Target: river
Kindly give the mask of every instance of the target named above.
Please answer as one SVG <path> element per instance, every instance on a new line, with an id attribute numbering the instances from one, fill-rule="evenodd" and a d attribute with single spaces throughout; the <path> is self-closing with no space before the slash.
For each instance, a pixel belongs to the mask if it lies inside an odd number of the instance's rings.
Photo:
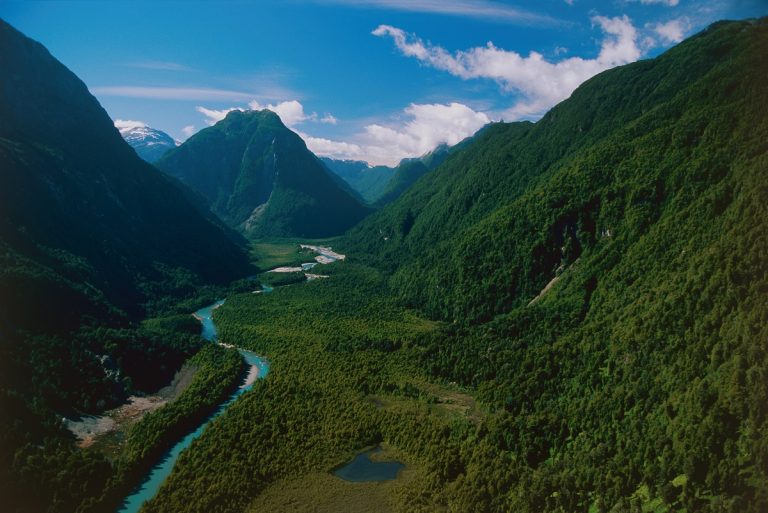
<path id="1" fill-rule="evenodd" d="M 269 371 L 269 366 L 267 361 L 250 351 L 238 349 L 246 362 L 250 366 L 248 374 L 244 381 L 234 393 L 209 417 L 193 432 L 186 436 L 167 452 L 163 456 L 152 468 L 142 482 L 130 495 L 126 497 L 116 512 L 121 513 L 137 513 L 145 502 L 151 499 L 156 495 L 164 481 L 171 472 L 177 459 L 183 450 L 190 446 L 192 442 L 202 434 L 206 426 L 214 419 L 220 415 L 241 395 L 252 388 L 256 379 L 263 379 Z M 216 343 L 218 338 L 216 327 L 213 321 L 213 314 L 214 310 L 224 304 L 225 300 L 220 300 L 198 310 L 193 315 L 200 321 L 202 329 L 201 336 L 206 340 Z M 326 247 L 306 246 L 301 247 L 310 249 L 318 253 L 317 263 L 324 264 L 346 258 Z M 259 292 L 267 293 L 274 291 L 272 287 L 264 285 Z"/>
<path id="2" fill-rule="evenodd" d="M 186 436 L 167 452 L 152 468 L 141 484 L 125 499 L 119 509 L 117 513 L 135 513 L 139 511 L 144 503 L 154 497 L 167 477 L 171 472 L 177 459 L 183 450 L 190 446 L 192 442 L 202 434 L 206 426 L 214 419 L 220 415 L 241 395 L 252 388 L 255 380 L 264 378 L 270 370 L 267 361 L 250 351 L 238 349 L 246 362 L 250 366 L 248 374 L 244 381 L 234 393 L 209 417 L 194 431 Z M 224 303 L 224 300 L 220 300 L 195 312 L 194 316 L 202 323 L 202 338 L 212 342 L 217 342 L 217 331 L 212 318 L 213 311 Z"/>

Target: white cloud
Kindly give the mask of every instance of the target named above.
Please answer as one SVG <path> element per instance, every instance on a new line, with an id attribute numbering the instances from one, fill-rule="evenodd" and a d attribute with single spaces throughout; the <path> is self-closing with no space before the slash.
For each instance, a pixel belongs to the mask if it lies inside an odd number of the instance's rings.
<path id="1" fill-rule="evenodd" d="M 185 136 L 187 138 L 191 137 L 196 131 L 196 130 L 194 125 L 187 125 L 182 128 L 181 131 Z"/>
<path id="2" fill-rule="evenodd" d="M 336 125 L 338 121 L 337 118 L 332 115 L 328 113 L 317 121 L 321 122 L 320 123 Z"/>
<path id="3" fill-rule="evenodd" d="M 626 16 L 610 18 L 595 15 L 592 19 L 593 24 L 599 26 L 606 35 L 601 45 L 599 55 L 593 59 L 573 57 L 554 62 L 547 61 L 541 53 L 533 51 L 526 57 L 512 51 L 507 51 L 497 47 L 490 42 L 485 47 L 477 47 L 451 54 L 441 47 L 432 45 L 393 26 L 382 25 L 373 31 L 374 36 L 390 36 L 399 50 L 406 56 L 415 58 L 421 62 L 459 77 L 465 80 L 483 78 L 496 81 L 504 91 L 521 95 L 521 99 L 503 114 L 506 119 L 514 119 L 539 116 L 557 103 L 568 97 L 577 86 L 587 79 L 606 69 L 637 60 L 642 53 L 637 43 L 638 34 L 630 19 Z"/>
<path id="4" fill-rule="evenodd" d="M 318 155 L 349 159 L 361 159 L 373 164 L 396 165 L 402 158 L 419 156 L 433 149 L 442 142 L 452 145 L 473 134 L 492 120 L 489 116 L 460 103 L 440 104 L 411 104 L 402 113 L 408 121 L 395 125 L 369 124 L 360 132 L 351 137 L 351 141 L 340 141 L 311 135 L 297 129 L 296 126 L 308 121 L 320 123 L 334 124 L 338 121 L 330 114 L 320 117 L 315 113 L 306 113 L 302 104 L 296 100 L 264 105 L 253 99 L 247 106 L 253 110 L 268 109 L 278 114 L 285 125 L 297 132 L 305 141 L 310 149 Z M 228 113 L 234 110 L 247 110 L 240 107 L 233 107 L 225 109 L 213 109 L 199 106 L 195 109 L 206 117 L 205 124 L 212 125 L 225 118 Z"/>
<path id="5" fill-rule="evenodd" d="M 507 23 L 538 24 L 550 24 L 559 23 L 559 21 L 549 16 L 519 9 L 502 3 L 486 0 L 325 0 L 325 3 L 339 4 L 351 7 L 366 8 L 377 8 L 437 14 L 469 17 Z"/>
<path id="6" fill-rule="evenodd" d="M 680 18 L 664 23 L 659 23 L 649 26 L 653 31 L 661 37 L 662 41 L 669 43 L 680 43 L 685 37 L 685 32 L 689 29 L 690 25 L 686 18 Z"/>
<path id="7" fill-rule="evenodd" d="M 307 145 L 309 149 L 319 156 L 327 156 L 342 159 L 363 159 L 364 151 L 358 144 L 340 141 L 336 141 L 325 138 L 318 137 L 314 137 L 300 131 L 297 131 Z"/>
<path id="8" fill-rule="evenodd" d="M 410 120 L 396 127 L 379 124 L 368 124 L 362 132 L 354 136 L 351 143 L 319 138 L 300 133 L 310 149 L 318 155 L 339 158 L 364 160 L 372 164 L 396 165 L 403 158 L 423 155 L 442 143 L 453 145 L 466 138 L 491 121 L 485 113 L 475 111 L 466 105 L 454 102 L 446 105 L 440 104 L 412 104 L 403 111 Z"/>
<path id="9" fill-rule="evenodd" d="M 95 87 L 90 91 L 97 96 L 109 96 L 139 98 L 171 100 L 176 100 L 225 101 L 247 101 L 255 95 L 247 93 L 220 89 L 202 88 L 147 87 L 139 86 L 111 86 L 107 87 Z"/>
<path id="10" fill-rule="evenodd" d="M 236 107 L 219 110 L 211 109 L 206 108 L 198 105 L 195 109 L 206 117 L 205 123 L 209 125 L 213 125 L 219 121 L 223 120 L 229 112 L 236 110 L 244 110 L 244 109 Z"/>
<path id="11" fill-rule="evenodd" d="M 116 119 L 114 122 L 115 127 L 119 129 L 120 131 L 134 129 L 132 128 L 147 127 L 146 123 L 141 121 Z"/>
<path id="12" fill-rule="evenodd" d="M 309 120 L 313 121 L 317 120 L 317 113 L 305 114 L 303 105 L 299 102 L 295 100 L 284 101 L 276 104 L 268 104 L 264 105 L 255 100 L 248 103 L 250 110 L 258 110 L 267 109 L 278 114 L 282 121 L 286 126 L 291 127 Z"/>
<path id="13" fill-rule="evenodd" d="M 121 134 L 124 134 L 129 131 L 135 128 L 147 127 L 147 124 L 141 121 L 131 120 L 127 120 L 115 119 L 114 124 Z"/>
<path id="14" fill-rule="evenodd" d="M 225 118 L 228 113 L 235 110 L 260 110 L 267 109 L 277 114 L 285 125 L 291 128 L 308 121 L 329 124 L 336 124 L 338 120 L 334 116 L 329 113 L 320 118 L 316 112 L 306 113 L 301 102 L 294 100 L 283 101 L 275 104 L 263 104 L 255 100 L 251 100 L 248 104 L 248 109 L 237 107 L 233 107 L 219 110 L 198 106 L 195 109 L 206 117 L 205 121 L 208 125 L 212 125 Z"/>

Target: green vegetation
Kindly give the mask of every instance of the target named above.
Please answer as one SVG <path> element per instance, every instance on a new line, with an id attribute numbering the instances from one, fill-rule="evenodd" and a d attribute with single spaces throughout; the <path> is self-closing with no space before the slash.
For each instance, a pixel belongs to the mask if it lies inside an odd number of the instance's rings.
<path id="1" fill-rule="evenodd" d="M 118 503 L 140 480 L 162 455 L 187 434 L 195 430 L 237 387 L 245 370 L 243 359 L 236 350 L 208 343 L 188 362 L 198 369 L 192 383 L 178 398 L 159 409 L 146 415 L 129 430 L 125 443 L 116 459 L 112 463 L 112 476 L 103 494 L 85 502 L 84 507 L 100 511 L 114 509 Z"/>
<path id="2" fill-rule="evenodd" d="M 75 448 L 73 438 L 62 426 L 61 415 L 100 412 L 123 401 L 128 394 L 154 391 L 169 382 L 180 365 L 200 348 L 199 327 L 192 333 L 188 319 L 170 318 L 139 325 L 145 315 L 167 316 L 179 300 L 194 300 L 201 291 L 222 290 L 233 279 L 250 274 L 244 239 L 224 226 L 188 192 L 136 156 L 86 86 L 41 46 L 0 20 L 0 120 L 0 206 L 0 473 L 0 502 L 5 511 L 74 511 L 86 497 L 98 497 L 111 473 L 109 462 L 100 454 Z"/>
<path id="3" fill-rule="evenodd" d="M 462 147 L 466 142 L 459 144 L 452 148 L 445 145 L 440 145 L 434 150 L 419 158 L 407 159 L 402 160 L 395 170 L 386 187 L 375 201 L 375 206 L 381 207 L 394 201 L 399 197 L 410 187 L 424 175 L 438 166 L 448 157 L 448 155 Z"/>
<path id="4" fill-rule="evenodd" d="M 254 112 L 232 111 L 220 122 L 195 134 L 179 147 L 169 151 L 157 162 L 157 166 L 166 173 L 182 181 L 204 197 L 213 211 L 232 226 L 242 230 L 252 237 L 325 237 L 340 234 L 366 216 L 370 211 L 348 191 L 307 148 L 299 136 L 284 126 L 279 117 L 270 110 Z"/>
<path id="5" fill-rule="evenodd" d="M 370 167 L 366 162 L 359 161 L 339 160 L 324 158 L 320 159 L 331 171 L 342 179 L 358 193 L 365 202 L 378 208 L 390 203 L 396 199 L 422 176 L 438 166 L 451 154 L 467 144 L 468 139 L 453 147 L 441 145 L 422 157 L 404 159 L 394 168 L 383 166 Z"/>
<path id="6" fill-rule="evenodd" d="M 252 497 L 279 480 L 328 470 L 350 459 L 359 449 L 384 441 L 402 450 L 408 461 L 418 465 L 439 466 L 441 459 L 430 462 L 426 452 L 427 440 L 451 439 L 449 425 L 469 426 L 471 422 L 460 415 L 439 415 L 431 413 L 435 401 L 419 385 L 425 380 L 410 362 L 415 358 L 408 348 L 412 341 L 434 330 L 435 324 L 419 318 L 388 300 L 382 276 L 371 269 L 339 263 L 323 267 L 332 278 L 280 288 L 269 294 L 232 296 L 214 315 L 223 341 L 234 341 L 269 358 L 271 373 L 220 416 L 179 460 L 171 476 L 147 511 L 177 511 L 182 505 L 190 511 L 234 511 L 246 508 Z M 379 407 L 379 397 L 391 402 L 387 407 Z"/>
<path id="7" fill-rule="evenodd" d="M 323 239 L 262 239 L 253 242 L 251 246 L 251 258 L 254 265 L 263 271 L 283 266 L 290 267 L 296 267 L 305 262 L 313 262 L 317 254 L 311 250 L 299 248 L 301 244 L 305 244 L 321 246 L 333 245 L 338 238 L 327 238 Z"/>
<path id="8" fill-rule="evenodd" d="M 768 67 L 768 25 L 764 21 L 717 24 L 654 60 L 614 69 L 590 80 L 537 123 L 499 124 L 486 128 L 465 151 L 453 155 L 394 203 L 355 229 L 347 253 L 368 252 L 367 260 L 394 272 L 390 284 L 403 301 L 452 324 L 421 342 L 423 364 L 435 375 L 477 389 L 479 398 L 496 411 L 499 440 L 492 445 L 494 454 L 511 460 L 500 474 L 489 471 L 472 483 L 469 469 L 456 496 L 469 501 L 463 511 L 510 510 L 518 511 L 647 510 L 661 501 L 672 511 L 764 511 L 768 505 L 766 368 L 768 262 L 766 165 L 768 161 L 768 90 L 760 77 Z M 556 276 L 559 280 L 535 302 L 529 305 Z M 489 489 L 509 492 L 483 495 Z"/>
<path id="9" fill-rule="evenodd" d="M 445 157 L 445 161 L 335 244 L 349 259 L 322 267 L 328 279 L 286 285 L 269 294 L 252 294 L 253 283 L 243 282 L 214 314 L 221 339 L 268 357 L 272 371 L 216 418 L 183 455 L 146 512 L 231 512 L 259 508 L 372 508 L 374 498 L 392 511 L 417 512 L 762 513 L 768 509 L 768 228 L 768 84 L 768 20 L 719 23 L 655 59 L 611 70 L 588 81 L 538 123 L 491 124 Z M 147 417 L 132 430 L 124 457 L 115 464 L 93 451 L 75 451 L 49 405 L 96 411 L 134 387 L 156 386 L 201 345 L 188 318 L 173 315 L 173 302 L 155 304 L 168 315 L 137 326 L 77 276 L 89 275 L 89 260 L 51 250 L 43 263 L 5 243 L 0 278 L 32 284 L 21 306 L 44 293 L 79 306 L 77 323 L 54 312 L 50 318 L 67 337 L 13 329 L 2 356 L 9 354 L 12 372 L 0 373 L 4 418 L 0 420 L 0 451 L 0 494 L 19 493 L 10 510 L 89 511 L 105 507 L 136 470 L 232 388 L 232 377 L 243 370 L 232 353 L 208 346 L 194 358 L 203 369 L 180 400 Z M 368 494 L 327 474 L 361 449 L 382 443 L 409 467 L 410 474 Z M 275 126 L 269 115 L 236 113 L 205 137 L 229 137 L 223 126 L 254 123 L 262 136 Z M 258 261 L 289 263 L 302 256 L 288 245 L 261 244 L 253 252 Z M 187 274 L 172 270 L 163 286 L 186 298 Z M 253 159 L 278 155 L 282 142 L 273 150 L 253 151 Z M 87 321 L 88 317 L 112 320 L 118 328 Z M 275 212 L 290 195 L 273 195 Z M 63 380 L 77 369 L 83 370 L 72 383 Z M 273 228 L 283 234 L 292 220 Z M 110 355 L 104 361 L 82 355 Z"/>
<path id="10" fill-rule="evenodd" d="M 268 270 L 276 267 L 285 266 L 297 266 L 303 262 L 308 261 L 305 253 L 300 249 L 299 245 L 296 241 L 278 242 L 269 242 L 260 241 L 252 243 L 251 258 L 260 270 Z"/>
<path id="11" fill-rule="evenodd" d="M 397 510 L 400 495 L 415 485 L 415 481 L 423 475 L 419 466 L 411 464 L 407 468 L 401 471 L 396 481 L 365 483 L 352 483 L 344 481 L 327 472 L 320 472 L 292 479 L 281 480 L 270 486 L 252 502 L 245 511 L 252 513 L 258 513 L 266 511 L 290 511 L 298 513 L 333 513 L 344 512 L 367 513 L 389 513 Z M 402 454 L 394 453 L 385 455 L 389 458 L 402 458 Z"/>
<path id="12" fill-rule="evenodd" d="M 234 391 L 238 384 L 238 377 L 242 377 L 245 367 L 243 360 L 237 351 L 212 344 L 207 344 L 188 362 L 198 369 L 192 384 L 179 398 L 160 409 L 147 415 L 130 430 L 120 462 L 130 468 L 140 463 L 152 464 L 159 456 L 187 433 L 192 431 L 208 416 Z"/>
<path id="13" fill-rule="evenodd" d="M 346 460 L 353 451 L 383 440 L 422 468 L 418 479 L 398 491 L 391 507 L 403 511 L 634 512 L 666 511 L 761 512 L 768 508 L 768 357 L 765 344 L 768 339 L 768 189 L 762 172 L 768 164 L 768 91 L 760 76 L 768 67 L 768 23 L 761 21 L 718 24 L 656 59 L 612 70 L 592 79 L 539 122 L 491 125 L 393 203 L 355 229 L 346 243 L 349 262 L 327 267 L 331 279 L 286 287 L 271 294 L 233 297 L 216 315 L 223 332 L 271 358 L 273 373 L 222 416 L 182 459 L 148 512 L 173 511 L 191 502 L 192 511 L 239 511 L 275 483 L 308 479 Z M 440 381 L 466 386 L 484 406 L 451 410 L 440 403 Z M 394 303 L 392 296 L 447 323 L 435 327 Z M 357 258 L 386 271 L 385 276 L 354 262 Z"/>

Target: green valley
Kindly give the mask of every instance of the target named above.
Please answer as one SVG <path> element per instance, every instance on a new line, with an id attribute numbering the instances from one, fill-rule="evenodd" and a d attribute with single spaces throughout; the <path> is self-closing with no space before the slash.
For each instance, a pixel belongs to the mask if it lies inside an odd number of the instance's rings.
<path id="1" fill-rule="evenodd" d="M 313 137 L 293 127 L 332 125 L 343 135 L 348 121 L 325 113 L 253 101 L 248 109 L 195 107 L 211 122 L 151 165 L 136 156 L 84 83 L 39 45 L 0 19 L 0 85 L 0 505 L 9 512 L 91 513 L 424 512 L 489 513 L 765 513 L 768 509 L 768 175 L 768 18 L 717 22 L 658 55 L 593 74 L 537 121 L 491 122 L 469 137 L 446 139 L 391 168 L 348 159 L 319 158 L 308 148 L 354 156 L 392 136 L 402 145 L 424 126 L 412 120 L 400 131 L 373 123 L 352 143 Z M 503 51 L 493 45 L 455 54 L 383 24 L 402 53 L 466 79 L 474 59 Z M 224 88 L 123 86 L 105 91 L 135 100 L 143 95 L 243 98 L 235 86 L 261 82 L 241 77 Z M 193 66 L 150 60 L 120 66 L 197 77 Z M 121 425 L 105 412 L 130 400 L 156 401 Z M 502 3 L 445 3 L 440 9 L 492 8 L 510 15 Z M 105 432 L 68 429 L 102 424 Z M 450 122 L 437 115 L 440 130 L 450 131 Z"/>

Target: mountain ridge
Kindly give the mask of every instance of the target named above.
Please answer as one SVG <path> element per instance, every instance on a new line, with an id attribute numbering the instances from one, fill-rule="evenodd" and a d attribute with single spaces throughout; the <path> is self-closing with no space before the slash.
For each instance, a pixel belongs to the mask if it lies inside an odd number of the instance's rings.
<path id="1" fill-rule="evenodd" d="M 232 226 L 242 230 L 252 237 L 281 236 L 323 237 L 340 234 L 368 214 L 369 210 L 339 183 L 337 178 L 309 151 L 301 138 L 285 126 L 277 115 L 267 110 L 257 111 L 233 111 L 215 125 L 196 133 L 180 146 L 170 151 L 156 163 L 159 169 L 183 182 L 207 198 L 213 211 Z"/>
<path id="2" fill-rule="evenodd" d="M 146 126 L 129 127 L 119 128 L 120 133 L 123 138 L 137 153 L 141 158 L 150 163 L 153 163 L 160 159 L 167 151 L 178 146 L 177 142 L 168 134 L 160 130 Z"/>

